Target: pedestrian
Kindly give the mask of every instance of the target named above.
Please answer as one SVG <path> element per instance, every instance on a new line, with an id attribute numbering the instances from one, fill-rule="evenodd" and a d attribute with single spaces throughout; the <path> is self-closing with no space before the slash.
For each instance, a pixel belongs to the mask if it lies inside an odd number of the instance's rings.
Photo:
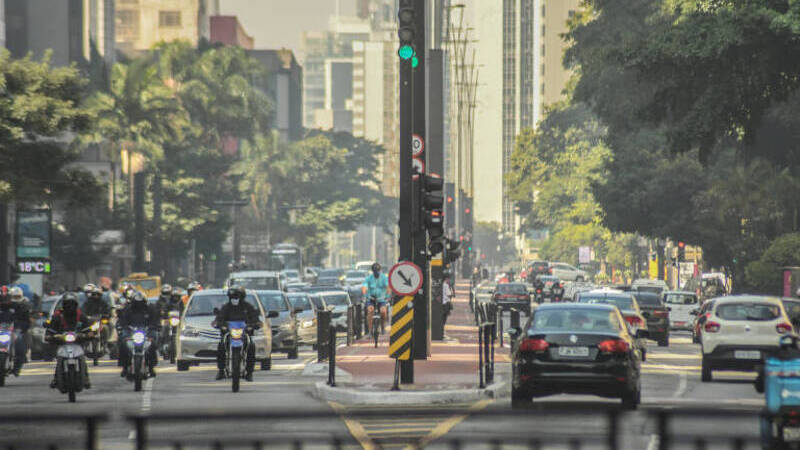
<path id="1" fill-rule="evenodd" d="M 450 274 L 445 271 L 445 275 L 442 286 L 442 294 L 443 316 L 443 327 L 445 326 L 448 318 L 453 308 L 452 298 L 453 292 L 451 287 L 449 278 Z"/>

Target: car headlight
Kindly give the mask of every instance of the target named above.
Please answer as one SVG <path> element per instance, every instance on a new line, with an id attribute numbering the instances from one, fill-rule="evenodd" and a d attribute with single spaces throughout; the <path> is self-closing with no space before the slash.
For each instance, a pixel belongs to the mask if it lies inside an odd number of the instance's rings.
<path id="1" fill-rule="evenodd" d="M 312 320 L 302 321 L 302 327 L 307 328 L 312 327 L 314 326 L 314 322 Z"/>
<path id="2" fill-rule="evenodd" d="M 232 328 L 230 331 L 231 337 L 234 339 L 241 339 L 241 338 L 243 334 L 243 329 L 239 328 Z"/>
<path id="3" fill-rule="evenodd" d="M 195 337 L 199 335 L 199 331 L 196 327 L 186 326 L 182 332 L 183 337 L 184 336 L 191 337 Z"/>
<path id="4" fill-rule="evenodd" d="M 6 333 L 2 333 L 4 334 L 0 334 L 0 343 L 5 344 L 9 343 L 11 339 L 10 334 Z"/>
<path id="5" fill-rule="evenodd" d="M 145 339 L 145 335 L 142 331 L 138 331 L 133 334 L 133 342 L 138 345 L 142 344 Z"/>
<path id="6" fill-rule="evenodd" d="M 76 337 L 74 333 L 67 333 L 64 338 L 65 342 L 70 343 L 72 343 L 76 341 Z"/>
<path id="7" fill-rule="evenodd" d="M 175 317 L 171 317 L 169 320 L 171 326 L 173 327 L 177 327 L 180 323 L 180 318 Z"/>

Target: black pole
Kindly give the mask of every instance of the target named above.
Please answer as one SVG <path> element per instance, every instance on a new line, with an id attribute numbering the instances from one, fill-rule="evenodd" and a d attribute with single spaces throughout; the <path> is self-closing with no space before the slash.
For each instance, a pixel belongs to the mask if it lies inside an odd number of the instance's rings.
<path id="1" fill-rule="evenodd" d="M 4 285 L 11 282 L 11 275 L 9 269 L 9 256 L 8 249 L 10 240 L 10 236 L 7 232 L 8 224 L 8 206 L 5 202 L 0 202 L 0 284 Z"/>
<path id="2" fill-rule="evenodd" d="M 336 358 L 336 328 L 334 325 L 330 325 L 329 330 L 329 375 L 328 384 L 332 387 L 336 386 L 335 378 Z"/>
<path id="3" fill-rule="evenodd" d="M 145 237 L 145 218 L 144 207 L 145 201 L 144 197 L 145 193 L 145 175 L 142 171 L 134 174 L 133 178 L 134 212 L 134 265 L 133 270 L 137 272 L 145 271 L 145 249 L 144 245 Z"/>
<path id="4" fill-rule="evenodd" d="M 479 325 L 478 330 L 478 336 L 479 340 L 478 344 L 479 364 L 479 388 L 485 388 L 484 380 L 483 361 L 483 356 L 484 348 L 483 350 L 484 330 L 483 325 Z"/>

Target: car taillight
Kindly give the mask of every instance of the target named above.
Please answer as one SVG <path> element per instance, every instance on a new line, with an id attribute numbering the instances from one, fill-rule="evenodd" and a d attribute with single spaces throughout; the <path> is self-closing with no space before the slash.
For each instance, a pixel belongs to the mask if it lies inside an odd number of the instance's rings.
<path id="1" fill-rule="evenodd" d="M 625 319 L 627 323 L 633 327 L 641 327 L 643 324 L 642 320 L 637 316 L 625 316 Z"/>
<path id="2" fill-rule="evenodd" d="M 719 331 L 721 327 L 719 323 L 708 321 L 704 326 L 704 330 L 707 332 L 714 333 Z"/>
<path id="3" fill-rule="evenodd" d="M 543 339 L 525 339 L 521 342 L 519 347 L 520 351 L 537 352 L 543 352 L 548 349 L 549 343 Z"/>
<path id="4" fill-rule="evenodd" d="M 622 340 L 616 340 L 611 339 L 600 342 L 597 346 L 600 351 L 604 353 L 626 353 L 629 349 L 628 343 Z"/>
<path id="5" fill-rule="evenodd" d="M 553 272 L 553 268 L 549 268 L 548 271 L 549 274 L 552 274 Z"/>
<path id="6" fill-rule="evenodd" d="M 776 325 L 776 330 L 778 334 L 784 334 L 792 332 L 792 325 L 788 323 L 781 323 Z"/>
<path id="7" fill-rule="evenodd" d="M 542 292 L 542 289 L 538 288 L 540 289 L 536 289 L 536 293 L 539 294 L 543 293 Z"/>

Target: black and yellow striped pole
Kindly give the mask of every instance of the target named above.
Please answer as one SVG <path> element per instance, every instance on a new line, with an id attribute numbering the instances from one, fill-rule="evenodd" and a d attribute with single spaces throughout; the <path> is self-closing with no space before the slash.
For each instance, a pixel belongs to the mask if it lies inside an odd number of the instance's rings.
<path id="1" fill-rule="evenodd" d="M 393 390 L 398 390 L 400 374 L 400 361 L 407 361 L 411 359 L 412 353 L 413 331 L 414 322 L 413 295 L 408 295 L 400 297 L 396 297 L 392 309 L 392 319 L 390 336 L 389 357 L 396 359 Z"/>

